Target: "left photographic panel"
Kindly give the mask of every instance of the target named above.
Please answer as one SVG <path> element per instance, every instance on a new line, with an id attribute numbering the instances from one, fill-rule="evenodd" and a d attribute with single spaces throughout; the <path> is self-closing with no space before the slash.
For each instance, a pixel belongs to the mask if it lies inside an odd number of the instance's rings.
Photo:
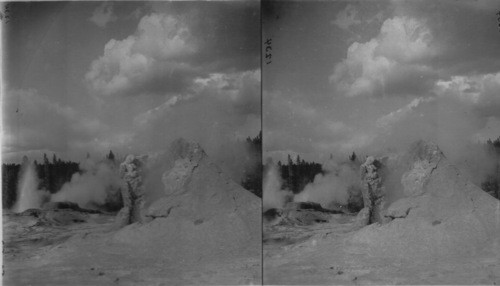
<path id="1" fill-rule="evenodd" d="M 260 1 L 216 2 L 7 2 L 1 3 L 2 53 L 2 134 L 3 285 L 108 285 L 261 284 L 261 205 L 262 187 L 260 31 Z"/>

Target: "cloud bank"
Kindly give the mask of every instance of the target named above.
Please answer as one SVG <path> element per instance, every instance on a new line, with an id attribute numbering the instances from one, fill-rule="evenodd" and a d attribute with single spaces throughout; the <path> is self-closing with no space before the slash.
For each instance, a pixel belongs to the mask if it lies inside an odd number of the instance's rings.
<path id="1" fill-rule="evenodd" d="M 388 152 L 403 149 L 414 140 L 423 139 L 434 141 L 451 157 L 457 159 L 475 142 L 499 137 L 499 98 L 500 42 L 496 41 L 498 32 L 487 11 L 496 5 L 491 1 L 472 2 L 460 1 L 442 1 L 430 4 L 424 1 L 394 1 L 381 3 L 362 2 L 336 3 L 304 3 L 283 8 L 275 7 L 275 15 L 296 15 L 286 23 L 290 28 L 274 44 L 280 47 L 286 43 L 302 43 L 300 49 L 285 62 L 273 62 L 272 71 L 281 71 L 269 77 L 264 87 L 264 134 L 266 155 L 278 159 L 284 153 L 299 154 L 306 159 L 325 162 L 331 153 L 338 158 L 344 158 L 353 151 L 363 155 Z M 269 17 L 268 22 L 277 26 L 271 30 L 276 34 L 285 23 Z M 323 50 L 312 44 L 318 35 L 322 35 Z M 301 19 L 299 12 L 316 14 L 315 19 Z M 325 88 L 318 87 L 319 80 L 311 82 L 310 78 L 324 78 Z M 295 64 L 297 69 L 287 73 Z M 310 59 L 311 64 L 302 58 Z"/>

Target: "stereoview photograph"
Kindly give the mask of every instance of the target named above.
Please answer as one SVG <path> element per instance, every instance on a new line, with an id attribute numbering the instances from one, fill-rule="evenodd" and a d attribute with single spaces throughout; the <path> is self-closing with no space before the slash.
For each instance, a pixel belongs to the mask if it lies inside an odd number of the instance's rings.
<path id="1" fill-rule="evenodd" d="M 266 285 L 300 284 L 349 285 L 481 284 L 492 285 L 500 283 L 500 33 L 500 1 L 448 1 L 262 1 L 263 41 L 263 142 L 264 162 L 263 215 L 264 235 L 263 280 Z"/>
<path id="2" fill-rule="evenodd" d="M 2 3 L 2 32 L 3 68 L 2 113 L 3 285 L 218 285 L 261 284 L 261 181 L 260 2 L 66 2 L 26 2 Z"/>

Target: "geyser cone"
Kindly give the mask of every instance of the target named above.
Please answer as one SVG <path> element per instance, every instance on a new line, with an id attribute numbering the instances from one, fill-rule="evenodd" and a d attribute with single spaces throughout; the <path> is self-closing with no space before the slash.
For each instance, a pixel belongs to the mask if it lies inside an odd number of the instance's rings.
<path id="1" fill-rule="evenodd" d="M 149 222 L 132 224 L 118 231 L 114 237 L 117 241 L 138 246 L 152 255 L 162 255 L 169 259 L 187 261 L 193 259 L 209 258 L 221 255 L 234 255 L 251 252 L 258 256 L 260 251 L 261 229 L 260 208 L 261 204 L 259 198 L 235 183 L 214 164 L 198 144 L 179 139 L 173 142 L 168 150 L 161 154 L 149 157 L 146 161 L 144 183 L 144 209 L 141 211 Z"/>
<path id="2" fill-rule="evenodd" d="M 405 196 L 391 204 L 387 210 L 385 216 L 392 221 L 385 225 L 373 224 L 362 229 L 353 236 L 351 242 L 356 244 L 361 243 L 367 246 L 367 251 L 373 255 L 407 257 L 433 257 L 460 255 L 468 255 L 483 251 L 485 247 L 498 244 L 498 239 L 500 232 L 500 201 L 491 196 L 469 181 L 449 162 L 440 150 L 437 145 L 420 141 L 414 143 L 407 154 L 399 158 L 400 162 L 393 164 L 405 168 L 400 182 Z"/>

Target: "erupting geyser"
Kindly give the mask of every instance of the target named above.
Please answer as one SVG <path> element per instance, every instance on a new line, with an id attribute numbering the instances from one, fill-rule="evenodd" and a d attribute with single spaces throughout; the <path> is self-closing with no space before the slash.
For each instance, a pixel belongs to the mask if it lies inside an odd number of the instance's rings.
<path id="1" fill-rule="evenodd" d="M 38 179 L 36 175 L 34 163 L 25 160 L 21 172 L 21 179 L 18 186 L 17 193 L 17 201 L 13 209 L 16 212 L 22 212 L 28 209 L 33 208 L 40 208 L 44 200 L 46 193 L 38 190 Z"/>

